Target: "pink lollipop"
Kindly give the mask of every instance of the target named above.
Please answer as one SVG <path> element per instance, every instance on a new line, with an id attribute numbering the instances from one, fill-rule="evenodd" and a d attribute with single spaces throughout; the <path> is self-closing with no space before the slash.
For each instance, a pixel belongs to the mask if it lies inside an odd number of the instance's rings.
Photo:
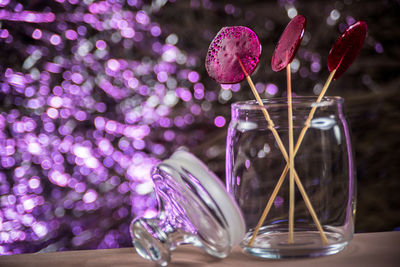
<path id="1" fill-rule="evenodd" d="M 273 71 L 280 71 L 286 67 L 287 73 L 287 84 L 288 106 L 288 112 L 289 156 L 288 160 L 289 168 L 289 204 L 288 243 L 293 245 L 294 239 L 294 210 L 295 188 L 294 175 L 295 177 L 294 160 L 294 145 L 293 122 L 292 95 L 290 69 L 290 65 L 297 51 L 303 37 L 306 24 L 306 19 L 303 15 L 298 15 L 289 22 L 281 36 L 272 56 L 271 65 Z"/>
<path id="2" fill-rule="evenodd" d="M 306 23 L 306 18 L 302 15 L 298 15 L 289 22 L 281 36 L 279 41 L 275 49 L 271 62 L 272 70 L 276 72 L 280 71 L 285 68 L 293 59 L 297 51 L 303 37 L 305 29 Z"/>
<path id="3" fill-rule="evenodd" d="M 367 34 L 367 26 L 366 22 L 362 21 L 358 21 L 352 25 L 347 28 L 344 32 L 336 41 L 332 47 L 329 53 L 328 58 L 328 68 L 330 72 L 336 69 L 336 72 L 333 78 L 333 81 L 337 79 L 344 73 L 357 57 L 361 49 Z"/>
<path id="4" fill-rule="evenodd" d="M 257 35 L 249 28 L 242 26 L 233 26 L 229 27 L 223 27 L 210 44 L 206 58 L 205 65 L 207 71 L 210 77 L 214 79 L 219 83 L 226 84 L 238 83 L 245 79 L 246 75 L 251 75 L 257 66 L 261 52 L 261 46 Z M 240 65 L 239 59 L 242 63 L 246 72 L 245 74 Z"/>

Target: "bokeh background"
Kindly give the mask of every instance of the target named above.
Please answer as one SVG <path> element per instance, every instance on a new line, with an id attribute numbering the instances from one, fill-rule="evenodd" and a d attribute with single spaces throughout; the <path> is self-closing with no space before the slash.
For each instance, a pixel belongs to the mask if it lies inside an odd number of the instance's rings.
<path id="1" fill-rule="evenodd" d="M 329 49 L 343 29 L 357 20 L 365 20 L 368 25 L 368 37 L 358 59 L 345 74 L 331 85 L 327 95 L 339 95 L 345 98 L 347 115 L 352 129 L 358 177 L 358 205 L 356 223 L 356 232 L 387 231 L 400 230 L 399 164 L 400 128 L 400 51 L 399 46 L 400 0 L 277 1 L 145 0 L 65 0 L 39 1 L 0 0 L 0 254 L 122 247 L 132 246 L 127 227 L 134 216 L 155 216 L 156 203 L 149 174 L 151 167 L 180 147 L 186 147 L 203 160 L 223 179 L 226 130 L 230 115 L 230 103 L 253 98 L 246 83 L 220 86 L 208 77 L 203 64 L 208 45 L 220 28 L 227 25 L 243 25 L 252 28 L 258 35 L 263 47 L 261 61 L 253 77 L 257 89 L 264 98 L 285 96 L 285 73 L 273 73 L 269 64 L 275 44 L 288 21 L 297 14 L 304 14 L 308 20 L 307 29 L 300 49 L 292 65 L 294 93 L 298 95 L 318 94 L 328 74 L 326 62 Z"/>

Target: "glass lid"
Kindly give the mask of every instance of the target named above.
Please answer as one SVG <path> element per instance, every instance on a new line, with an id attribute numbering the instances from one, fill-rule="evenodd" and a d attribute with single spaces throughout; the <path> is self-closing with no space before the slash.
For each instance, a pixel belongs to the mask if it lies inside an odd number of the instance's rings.
<path id="1" fill-rule="evenodd" d="M 232 197 L 226 192 L 225 188 L 216 175 L 209 170 L 202 162 L 189 152 L 183 151 L 176 151 L 169 159 L 165 160 L 153 169 L 152 177 L 159 204 L 159 212 L 157 218 L 149 219 L 140 218 L 133 221 L 131 227 L 131 233 L 136 250 L 142 256 L 165 266 L 170 260 L 170 251 L 174 249 L 179 245 L 189 243 L 202 248 L 211 255 L 221 258 L 225 257 L 230 253 L 232 246 L 239 244 L 245 233 L 245 225 L 242 214 Z"/>

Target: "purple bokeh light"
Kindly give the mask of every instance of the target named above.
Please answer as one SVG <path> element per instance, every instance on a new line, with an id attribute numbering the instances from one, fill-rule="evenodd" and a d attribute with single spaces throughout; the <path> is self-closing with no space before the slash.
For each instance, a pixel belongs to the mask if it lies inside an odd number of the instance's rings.
<path id="1" fill-rule="evenodd" d="M 218 116 L 214 119 L 214 123 L 217 127 L 221 127 L 225 126 L 226 122 L 225 118 L 222 116 Z"/>
<path id="2" fill-rule="evenodd" d="M 150 174 L 151 168 L 174 147 L 182 145 L 182 141 L 167 149 L 163 142 L 173 142 L 178 136 L 175 129 L 182 129 L 194 122 L 194 117 L 190 114 L 170 119 L 171 108 L 181 101 L 190 103 L 193 99 L 192 90 L 187 82 L 198 83 L 199 74 L 186 66 L 182 51 L 174 44 L 165 42 L 162 27 L 152 20 L 151 15 L 142 1 L 128 1 L 128 7 L 113 1 L 91 3 L 60 0 L 50 4 L 41 11 L 24 10 L 25 6 L 14 1 L 1 1 L 0 19 L 4 21 L 0 30 L 0 42 L 10 48 L 17 47 L 24 58 L 21 62 L 15 62 L 0 73 L 0 99 L 3 107 L 0 111 L 0 254 L 83 248 L 99 248 L 116 247 L 129 244 L 128 225 L 133 216 L 152 216 L 157 212 Z M 152 141 L 154 124 L 166 129 L 160 132 L 162 140 Z M 144 49 L 144 45 L 150 48 L 151 57 L 144 61 L 137 51 Z M 17 38 L 22 34 L 30 37 L 29 46 Z M 186 73 L 185 78 L 177 78 L 178 73 Z M 199 109 L 195 109 L 193 114 L 199 114 Z"/>

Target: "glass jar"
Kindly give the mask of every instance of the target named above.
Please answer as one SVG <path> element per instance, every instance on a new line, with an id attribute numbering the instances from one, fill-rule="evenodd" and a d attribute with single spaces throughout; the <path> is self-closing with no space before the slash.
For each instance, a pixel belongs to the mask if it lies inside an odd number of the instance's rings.
<path id="1" fill-rule="evenodd" d="M 274 125 L 267 123 L 265 111 L 254 101 L 237 102 L 232 105 L 232 117 L 229 127 L 227 140 L 226 159 L 227 190 L 234 197 L 243 213 L 247 227 L 245 237 L 240 245 L 247 252 L 256 256 L 267 258 L 308 257 L 334 254 L 343 249 L 352 238 L 354 230 L 355 203 L 355 174 L 349 128 L 343 113 L 343 99 L 339 97 L 325 97 L 318 104 L 315 97 L 295 97 L 293 101 L 293 129 L 295 145 L 303 129 L 304 136 L 294 158 L 295 179 L 293 231 L 289 231 L 289 171 L 285 176 L 286 162 L 273 131 L 278 134 L 286 151 L 288 151 L 288 107 L 286 98 L 282 98 L 263 100 L 264 106 Z M 310 118 L 309 114 L 313 106 L 315 113 Z M 291 233 L 293 237 L 292 243 L 289 238 Z M 263 214 L 266 219 L 260 220 Z"/>

